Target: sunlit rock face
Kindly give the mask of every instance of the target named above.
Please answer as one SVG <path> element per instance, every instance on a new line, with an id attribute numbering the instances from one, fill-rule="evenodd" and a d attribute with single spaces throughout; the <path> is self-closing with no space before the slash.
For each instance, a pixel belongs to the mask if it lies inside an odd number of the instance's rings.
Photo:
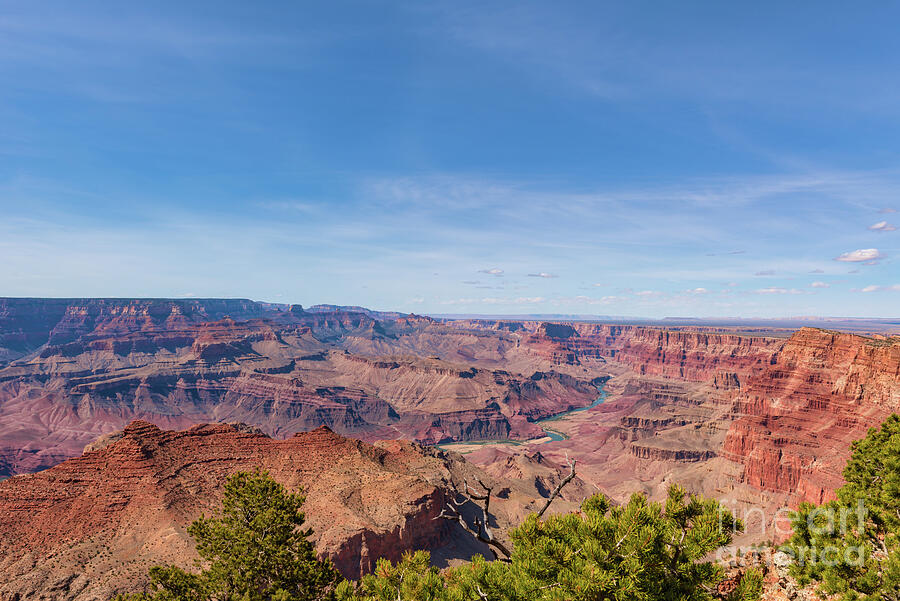
<path id="1" fill-rule="evenodd" d="M 405 550 L 429 549 L 439 562 L 466 559 L 473 553 L 490 554 L 455 523 L 437 518 L 456 485 L 466 481 L 487 483 L 500 493 L 495 501 L 496 525 L 504 530 L 524 517 L 556 485 L 563 467 L 541 458 L 522 458 L 516 463 L 527 477 L 509 481 L 500 473 L 492 475 L 464 461 L 460 455 L 404 441 L 384 441 L 372 444 L 340 436 L 326 427 L 276 440 L 245 424 L 202 424 L 183 431 L 163 430 L 147 422 L 137 421 L 90 444 L 83 455 L 38 473 L 12 477 L 0 483 L 0 598 L 52 598 L 58 600 L 110 599 L 116 593 L 137 590 L 146 583 L 147 567 L 165 562 L 191 569 L 197 556 L 185 528 L 197 517 L 218 510 L 227 476 L 242 470 L 262 469 L 289 489 L 306 494 L 304 509 L 319 554 L 331 558 L 344 576 L 356 578 L 372 570 L 378 557 L 398 560 Z M 591 492 L 577 477 L 553 507 L 559 511 L 571 510 Z"/>
<path id="2" fill-rule="evenodd" d="M 850 444 L 900 405 L 897 338 L 869 337 L 812 329 L 743 333 L 711 328 L 500 320 L 445 321 L 354 308 L 278 306 L 239 300 L 55 300 L 0 299 L 0 476 L 33 472 L 80 455 L 85 446 L 137 419 L 179 431 L 206 422 L 243 422 L 278 440 L 325 425 L 336 433 L 370 441 L 401 438 L 427 444 L 483 442 L 463 449 L 471 460 L 488 471 L 536 455 L 563 466 L 567 456 L 578 460 L 580 477 L 621 501 L 637 489 L 658 497 L 670 482 L 681 482 L 696 491 L 766 508 L 827 499 L 838 485 Z M 605 389 L 605 402 L 586 411 L 567 413 L 593 404 L 600 385 Z M 521 441 L 517 446 L 497 444 L 506 438 Z M 544 424 L 538 420 L 562 414 L 562 419 Z"/>
<path id="3" fill-rule="evenodd" d="M 508 370 L 507 353 L 516 353 L 514 342 L 441 324 L 428 318 L 330 307 L 307 311 L 298 306 L 282 307 L 242 300 L 89 300 L 0 299 L 0 476 L 41 470 L 78 453 L 97 436 L 120 429 L 135 418 L 171 428 L 185 428 L 196 423 L 238 421 L 252 424 L 279 438 L 325 425 L 338 432 L 370 440 L 400 437 L 431 443 L 540 436 L 542 431 L 531 421 L 573 408 L 588 405 L 597 394 L 589 379 L 555 371 L 547 363 L 531 359 L 517 370 Z"/>

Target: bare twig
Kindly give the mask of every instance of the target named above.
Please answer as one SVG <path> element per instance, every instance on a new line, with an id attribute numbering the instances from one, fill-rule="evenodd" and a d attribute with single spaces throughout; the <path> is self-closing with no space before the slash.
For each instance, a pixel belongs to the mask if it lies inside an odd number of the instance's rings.
<path id="1" fill-rule="evenodd" d="M 456 486 L 453 491 L 455 498 L 450 499 L 438 517 L 455 521 L 478 540 L 488 545 L 497 560 L 510 562 L 511 551 L 502 543 L 495 538 L 489 526 L 490 514 L 490 502 L 492 489 L 479 480 L 478 483 L 486 492 L 479 493 L 469 486 L 468 482 L 464 482 L 464 492 L 460 492 Z M 480 515 L 476 515 L 474 519 L 474 525 L 470 526 L 463 517 L 461 513 L 461 508 L 470 503 L 475 507 Z"/>
<path id="2" fill-rule="evenodd" d="M 538 518 L 542 517 L 553 501 L 560 493 L 563 487 L 569 483 L 576 476 L 575 468 L 576 460 L 570 460 L 566 453 L 566 460 L 571 472 L 562 480 L 551 494 L 540 511 L 536 514 Z"/>
<path id="3" fill-rule="evenodd" d="M 453 488 L 453 495 L 448 501 L 442 511 L 435 519 L 445 519 L 456 522 L 479 541 L 488 545 L 497 560 L 505 562 L 511 562 L 511 551 L 501 542 L 496 539 L 490 527 L 490 506 L 493 489 L 478 478 L 477 483 L 481 488 L 483 492 L 477 490 L 464 481 L 462 492 L 454 483 Z M 575 460 L 570 460 L 567 454 L 566 459 L 570 470 L 569 474 L 563 478 L 537 514 L 538 518 L 542 517 L 553 501 L 560 493 L 564 486 L 573 480 L 575 476 Z M 470 503 L 477 510 L 471 526 L 463 517 L 461 509 Z"/>

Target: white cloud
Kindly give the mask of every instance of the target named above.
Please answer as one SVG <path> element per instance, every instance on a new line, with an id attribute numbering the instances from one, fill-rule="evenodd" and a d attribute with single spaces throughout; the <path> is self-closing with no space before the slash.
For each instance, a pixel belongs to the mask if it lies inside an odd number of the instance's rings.
<path id="1" fill-rule="evenodd" d="M 546 299 L 542 297 L 519 297 L 517 298 L 484 298 L 480 301 L 486 304 L 494 304 L 507 305 L 511 304 L 515 305 L 530 304 L 536 304 L 544 302 Z"/>
<path id="2" fill-rule="evenodd" d="M 811 287 L 816 288 L 829 288 L 830 284 L 820 281 L 815 281 L 810 284 Z"/>
<path id="3" fill-rule="evenodd" d="M 896 209 L 887 207 L 880 210 L 879 213 L 883 214 L 887 214 L 896 213 L 897 211 Z"/>
<path id="4" fill-rule="evenodd" d="M 871 248 L 869 249 L 860 249 L 844 253 L 834 259 L 834 260 L 844 262 L 867 262 L 876 261 L 885 257 L 877 250 L 879 249 Z"/>
<path id="5" fill-rule="evenodd" d="M 758 289 L 754 291 L 757 294 L 801 294 L 801 291 L 796 289 L 789 289 L 778 287 L 767 287 L 769 288 Z"/>
<path id="6" fill-rule="evenodd" d="M 855 290 L 861 292 L 866 293 L 878 291 L 900 291 L 900 284 L 896 284 L 887 286 L 871 285 L 867 286 L 861 289 Z"/>
<path id="7" fill-rule="evenodd" d="M 755 276 L 773 276 L 777 273 L 773 270 L 764 270 L 754 273 Z"/>
<path id="8" fill-rule="evenodd" d="M 322 208 L 314 202 L 308 202 L 292 200 L 272 200 L 270 201 L 260 201 L 256 203 L 260 208 L 278 211 L 290 211 L 304 213 L 318 213 Z"/>
<path id="9" fill-rule="evenodd" d="M 650 290 L 642 290 L 644 291 L 639 291 L 635 293 L 636 296 L 645 297 L 652 297 L 661 295 L 662 293 L 658 291 Z"/>
<path id="10" fill-rule="evenodd" d="M 554 278 L 558 277 L 557 275 L 549 273 L 544 272 L 540 272 L 538 273 L 531 273 L 527 274 L 529 278 L 530 277 L 548 278 Z"/>
<path id="11" fill-rule="evenodd" d="M 896 227 L 886 221 L 881 221 L 872 225 L 867 229 L 874 231 L 884 232 L 895 231 Z"/>
<path id="12" fill-rule="evenodd" d="M 485 269 L 479 270 L 479 273 L 489 274 L 490 275 L 501 276 L 504 274 L 504 270 L 497 268 L 493 268 L 489 269 Z"/>
<path id="13" fill-rule="evenodd" d="M 861 289 L 861 292 L 867 293 L 877 291 L 881 289 L 881 287 L 876 285 L 870 285 Z"/>
<path id="14" fill-rule="evenodd" d="M 708 293 L 708 289 L 701 287 L 700 287 L 693 289 L 685 291 L 689 294 L 704 294 Z"/>
<path id="15" fill-rule="evenodd" d="M 621 297 L 612 295 L 604 296 L 598 299 L 581 295 L 570 299 L 562 299 L 563 303 L 580 303 L 594 305 L 604 305 L 611 304 L 624 299 Z"/>

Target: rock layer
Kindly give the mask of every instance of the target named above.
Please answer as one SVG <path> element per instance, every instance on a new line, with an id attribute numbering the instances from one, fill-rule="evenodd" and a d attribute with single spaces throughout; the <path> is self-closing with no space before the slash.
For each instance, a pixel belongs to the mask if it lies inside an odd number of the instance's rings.
<path id="1" fill-rule="evenodd" d="M 735 411 L 739 417 L 732 423 L 723 447 L 725 457 L 743 463 L 745 481 L 754 487 L 783 493 L 796 493 L 803 501 L 820 502 L 833 497 L 833 490 L 841 484 L 841 472 L 852 441 L 863 437 L 869 428 L 877 425 L 888 415 L 900 408 L 900 339 L 876 339 L 807 328 L 796 333 L 785 343 L 767 367 L 749 375 L 745 388 L 736 396 Z"/>
<path id="2" fill-rule="evenodd" d="M 307 498 L 304 509 L 320 554 L 330 557 L 345 575 L 353 577 L 370 570 L 379 556 L 397 560 L 405 549 L 430 549 L 445 560 L 487 550 L 474 545 L 466 533 L 449 521 L 437 519 L 454 483 L 495 480 L 453 454 L 403 441 L 380 442 L 374 445 L 342 437 L 323 427 L 279 441 L 243 425 L 198 425 L 184 431 L 164 431 L 147 422 L 136 421 L 120 432 L 90 446 L 86 454 L 36 474 L 12 477 L 0 483 L 0 599 L 108 599 L 113 593 L 135 589 L 143 583 L 149 565 L 167 562 L 189 567 L 195 555 L 185 528 L 198 514 L 216 511 L 226 478 L 235 471 L 263 469 L 292 491 L 303 490 Z M 519 517 L 543 493 L 536 486 L 504 485 L 499 515 Z"/>
<path id="3" fill-rule="evenodd" d="M 512 469 L 496 450 L 529 457 L 537 453 L 562 466 L 566 453 L 578 460 L 586 480 L 622 499 L 638 489 L 657 495 L 672 481 L 684 482 L 697 491 L 760 506 L 823 500 L 837 487 L 850 444 L 900 405 L 900 338 L 868 337 L 813 329 L 747 334 L 711 328 L 502 320 L 446 321 L 325 305 L 314 310 L 241 301 L 49 301 L 14 299 L 0 302 L 0 476 L 37 470 L 78 454 L 85 444 L 140 417 L 167 428 L 185 428 L 202 421 L 247 422 L 278 438 L 325 424 L 337 432 L 370 440 L 401 437 L 430 444 L 511 438 L 526 440 L 543 436 L 538 420 L 589 405 L 596 395 L 594 385 L 608 379 L 606 403 L 552 423 L 566 440 L 487 448 L 471 457 L 488 470 L 495 460 Z"/>
<path id="4" fill-rule="evenodd" d="M 529 438 L 542 433 L 532 422 L 565 409 L 589 405 L 595 393 L 589 380 L 550 370 L 518 373 L 470 362 L 488 352 L 498 360 L 515 343 L 493 335 L 490 340 L 420 317 L 322 307 L 310 313 L 298 306 L 274 307 L 249 301 L 84 300 L 0 299 L 0 335 L 8 356 L 22 355 L 0 366 L 0 476 L 40 470 L 79 453 L 92 438 L 121 428 L 132 419 L 144 419 L 165 427 L 183 428 L 202 421 L 240 421 L 252 424 L 277 437 L 326 425 L 338 432 L 372 440 L 399 436 L 430 443 L 501 438 Z"/>

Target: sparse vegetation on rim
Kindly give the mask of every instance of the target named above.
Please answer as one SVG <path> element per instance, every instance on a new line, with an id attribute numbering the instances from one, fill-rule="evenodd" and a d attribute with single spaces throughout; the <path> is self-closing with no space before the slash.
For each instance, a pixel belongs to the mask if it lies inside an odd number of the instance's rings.
<path id="1" fill-rule="evenodd" d="M 507 556 L 491 563 L 478 556 L 465 565 L 442 572 L 431 566 L 427 551 L 407 552 L 397 564 L 381 559 L 373 573 L 356 582 L 341 580 L 329 561 L 317 559 L 307 529 L 303 529 L 302 496 L 290 493 L 263 472 L 240 472 L 229 478 L 220 516 L 195 520 L 189 529 L 202 559 L 199 572 L 189 572 L 174 566 L 151 567 L 149 592 L 118 597 L 116 601 L 494 601 L 656 600 L 703 601 L 716 598 L 715 586 L 723 579 L 723 569 L 707 558 L 712 551 L 731 542 L 732 528 L 722 528 L 723 522 L 740 530 L 740 524 L 714 500 L 689 495 L 679 486 L 672 486 L 664 503 L 651 502 L 637 493 L 625 505 L 616 507 L 601 493 L 586 499 L 580 511 L 543 518 L 535 513 L 511 533 L 513 545 Z M 759 598 L 763 578 L 751 569 L 725 598 L 731 601 L 753 601 Z"/>

